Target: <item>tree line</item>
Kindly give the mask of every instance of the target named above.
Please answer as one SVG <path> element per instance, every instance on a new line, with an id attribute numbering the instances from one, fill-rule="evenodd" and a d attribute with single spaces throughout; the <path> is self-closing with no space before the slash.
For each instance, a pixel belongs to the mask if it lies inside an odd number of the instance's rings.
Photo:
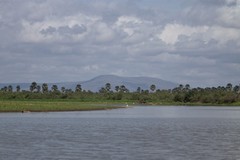
<path id="1" fill-rule="evenodd" d="M 56 85 L 49 86 L 46 82 L 40 85 L 35 82 L 32 82 L 28 90 L 21 90 L 21 86 L 17 85 L 15 89 L 10 85 L 1 88 L 0 93 L 0 99 L 77 99 L 83 101 L 104 101 L 108 100 L 117 101 L 132 101 L 138 103 L 189 103 L 224 104 L 228 104 L 238 102 L 240 102 L 240 85 L 233 86 L 230 82 L 226 86 L 210 87 L 203 88 L 199 87 L 195 88 L 191 88 L 189 84 L 184 85 L 180 84 L 178 87 L 171 89 L 165 90 L 157 89 L 156 85 L 152 84 L 147 90 L 142 89 L 139 87 L 134 91 L 130 91 L 127 87 L 123 85 L 111 87 L 113 86 L 109 83 L 107 83 L 97 92 L 83 90 L 81 84 L 77 84 L 74 90 L 66 88 L 63 86 L 60 88 Z"/>

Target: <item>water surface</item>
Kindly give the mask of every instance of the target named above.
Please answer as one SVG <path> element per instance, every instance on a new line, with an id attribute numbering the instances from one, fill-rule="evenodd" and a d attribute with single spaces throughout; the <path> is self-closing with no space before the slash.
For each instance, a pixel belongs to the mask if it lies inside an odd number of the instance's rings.
<path id="1" fill-rule="evenodd" d="M 122 109 L 100 111 L 72 112 L 44 113 L 0 113 L 0 159 L 9 160 L 44 159 L 76 159 L 93 160 L 91 159 L 106 160 L 110 159 L 117 160 L 121 160 L 126 159 L 135 160 L 192 160 L 196 159 L 211 160 L 240 160 L 240 108 L 235 107 L 155 107 L 145 106 Z"/>

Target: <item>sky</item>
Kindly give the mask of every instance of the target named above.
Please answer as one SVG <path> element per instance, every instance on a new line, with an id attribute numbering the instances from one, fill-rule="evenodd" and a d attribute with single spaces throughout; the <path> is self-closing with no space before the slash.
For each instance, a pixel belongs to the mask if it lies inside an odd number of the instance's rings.
<path id="1" fill-rule="evenodd" d="M 41 82 L 70 82 L 87 80 L 99 75 L 113 75 L 134 77 L 141 76 L 155 77 L 183 84 L 189 84 L 193 86 L 224 86 L 228 83 L 240 84 L 240 0 L 66 0 L 0 0 L 0 83 Z"/>

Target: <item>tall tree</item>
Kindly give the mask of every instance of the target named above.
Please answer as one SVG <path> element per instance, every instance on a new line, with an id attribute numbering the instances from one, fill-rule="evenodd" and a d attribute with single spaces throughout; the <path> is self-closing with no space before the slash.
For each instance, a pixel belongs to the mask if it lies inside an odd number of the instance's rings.
<path id="1" fill-rule="evenodd" d="M 79 84 L 77 84 L 75 88 L 75 92 L 81 92 L 82 90 L 81 85 Z"/>
<path id="2" fill-rule="evenodd" d="M 105 86 L 106 91 L 109 92 L 111 89 L 111 84 L 110 83 L 106 83 Z"/>
<path id="3" fill-rule="evenodd" d="M 8 93 L 9 92 L 13 92 L 13 88 L 12 85 L 9 85 L 7 88 Z"/>
<path id="4" fill-rule="evenodd" d="M 37 83 L 36 82 L 32 82 L 32 84 L 30 86 L 30 91 L 33 92 L 36 88 L 37 90 Z"/>
<path id="5" fill-rule="evenodd" d="M 121 85 L 120 87 L 120 91 L 123 92 L 129 92 L 129 90 L 124 86 L 126 85 Z"/>
<path id="6" fill-rule="evenodd" d="M 230 83 L 228 83 L 226 87 L 227 91 L 232 91 L 232 84 Z"/>
<path id="7" fill-rule="evenodd" d="M 240 89 L 240 86 L 238 85 L 236 85 L 233 89 L 233 90 L 235 93 L 239 93 Z"/>
<path id="8" fill-rule="evenodd" d="M 57 92 L 58 90 L 58 86 L 56 85 L 52 85 L 51 90 L 52 88 L 52 92 Z"/>
<path id="9" fill-rule="evenodd" d="M 150 87 L 150 89 L 153 93 L 155 91 L 156 87 L 153 83 Z"/>
<path id="10" fill-rule="evenodd" d="M 5 86 L 1 89 L 5 92 L 9 91 L 8 90 L 8 87 L 6 86 Z"/>
<path id="11" fill-rule="evenodd" d="M 39 85 L 37 85 L 36 89 L 39 94 L 41 90 L 41 86 Z"/>
<path id="12" fill-rule="evenodd" d="M 118 92 L 120 91 L 120 87 L 119 86 L 115 86 L 115 91 Z"/>
<path id="13" fill-rule="evenodd" d="M 180 84 L 179 87 L 178 87 L 181 92 L 183 89 L 184 88 L 182 84 Z"/>
<path id="14" fill-rule="evenodd" d="M 43 83 L 42 86 L 42 91 L 43 93 L 47 93 L 48 91 L 48 84 L 47 83 Z"/>
<path id="15" fill-rule="evenodd" d="M 17 84 L 16 88 L 16 92 L 20 92 L 21 89 L 19 84 L 18 86 Z"/>

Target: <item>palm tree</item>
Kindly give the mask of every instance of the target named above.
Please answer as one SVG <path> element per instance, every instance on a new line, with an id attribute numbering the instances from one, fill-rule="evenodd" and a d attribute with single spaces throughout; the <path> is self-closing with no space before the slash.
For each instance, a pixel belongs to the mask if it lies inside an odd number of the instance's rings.
<path id="1" fill-rule="evenodd" d="M 38 93 L 41 91 L 41 86 L 39 85 L 37 85 L 36 89 Z"/>
<path id="2" fill-rule="evenodd" d="M 179 86 L 179 90 L 182 91 L 183 89 L 183 85 L 181 83 Z"/>
<path id="3" fill-rule="evenodd" d="M 230 83 L 228 83 L 226 87 L 227 91 L 232 91 L 232 84 Z"/>
<path id="4" fill-rule="evenodd" d="M 11 86 L 10 84 L 7 88 L 7 89 L 8 92 L 12 92 L 13 90 L 12 84 Z"/>
<path id="5" fill-rule="evenodd" d="M 106 91 L 109 92 L 111 89 L 111 84 L 110 83 L 106 83 L 105 86 Z"/>
<path id="6" fill-rule="evenodd" d="M 48 91 L 48 87 L 47 83 L 43 83 L 42 86 L 42 91 L 43 93 L 47 93 Z"/>
<path id="7" fill-rule="evenodd" d="M 75 92 L 81 92 L 82 90 L 81 85 L 79 84 L 77 84 L 75 88 Z"/>
<path id="8" fill-rule="evenodd" d="M 233 89 L 233 90 L 235 93 L 239 93 L 240 89 L 240 86 L 238 85 L 236 85 Z"/>
<path id="9" fill-rule="evenodd" d="M 58 86 L 56 85 L 52 85 L 51 89 L 52 89 L 53 92 L 57 92 L 58 90 Z"/>
<path id="10" fill-rule="evenodd" d="M 21 89 L 19 84 L 18 86 L 17 84 L 16 88 L 16 92 L 20 92 Z"/>
<path id="11" fill-rule="evenodd" d="M 33 92 L 36 88 L 37 90 L 37 83 L 36 82 L 32 82 L 32 84 L 30 86 L 30 91 Z"/>
<path id="12" fill-rule="evenodd" d="M 150 89 L 153 93 L 155 91 L 156 87 L 153 83 L 150 87 Z"/>
<path id="13" fill-rule="evenodd" d="M 5 92 L 9 91 L 8 90 L 8 87 L 6 86 L 5 86 L 1 89 Z"/>
<path id="14" fill-rule="evenodd" d="M 121 85 L 120 88 L 121 93 L 122 92 L 126 92 L 127 88 L 126 89 L 125 85 Z"/>
<path id="15" fill-rule="evenodd" d="M 115 86 L 115 91 L 118 92 L 119 92 L 120 88 L 119 86 Z"/>

